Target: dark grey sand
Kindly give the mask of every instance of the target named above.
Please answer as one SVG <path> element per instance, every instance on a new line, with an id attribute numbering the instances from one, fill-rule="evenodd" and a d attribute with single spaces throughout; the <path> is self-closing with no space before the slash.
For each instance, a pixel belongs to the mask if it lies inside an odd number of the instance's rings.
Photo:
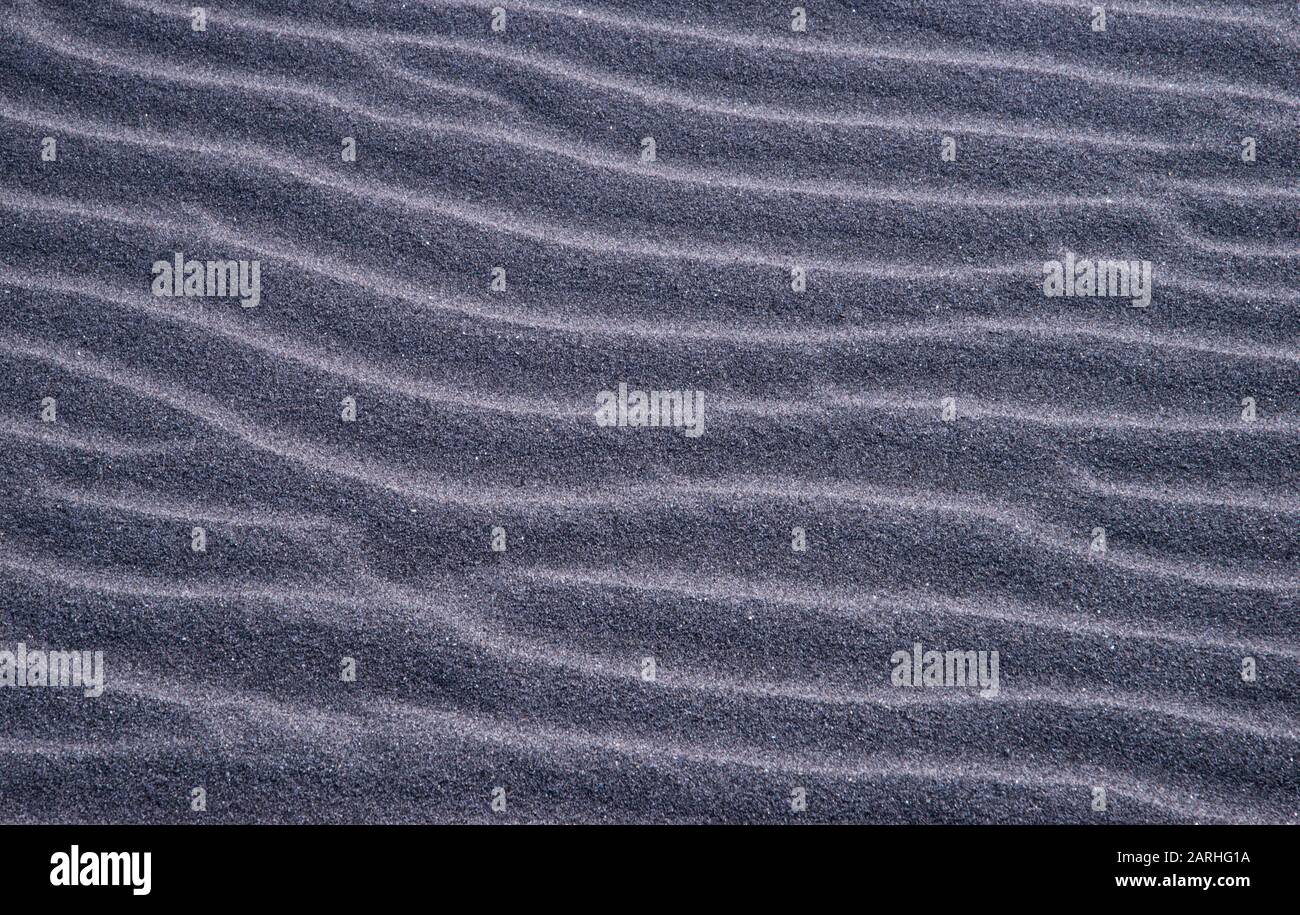
<path id="1" fill-rule="evenodd" d="M 509 3 L 506 33 L 490 32 L 491 3 L 214 2 L 205 33 L 191 32 L 188 1 L 4 2 L 0 24 L 0 646 L 103 650 L 107 690 L 0 688 L 0 818 L 12 822 L 1294 822 L 1300 819 L 1300 409 L 1298 405 L 1300 22 L 1291 3 L 1123 3 L 1094 34 L 1083 2 L 810 2 L 807 34 L 790 32 L 788 3 Z M 1044 298 L 1041 265 L 1068 252 L 1154 262 L 1152 306 L 1108 298 Z M 705 391 L 705 435 L 597 426 L 595 393 L 618 386 Z M 892 687 L 890 655 L 914 645 L 1000 652 L 1000 693 Z M 150 265 L 174 255 L 261 261 L 261 302 L 151 296 Z M 807 292 L 791 292 L 792 264 L 808 267 Z M 57 422 L 39 422 L 43 397 L 57 397 Z M 644 136 L 656 138 L 658 162 L 638 161 Z M 207 552 L 190 550 L 192 526 L 207 527 Z M 343 397 L 357 398 L 359 421 L 340 421 Z M 507 529 L 507 552 L 491 552 L 491 527 Z M 808 552 L 790 550 L 794 526 L 807 529 Z M 940 161 L 943 136 L 957 139 L 957 161 Z M 1090 551 L 1093 528 L 1107 529 L 1107 553 Z M 495 265 L 507 268 L 507 290 L 488 289 Z M 356 682 L 341 680 L 341 657 L 357 659 Z M 1244 136 L 1257 138 L 1257 161 L 1240 160 Z M 40 160 L 45 136 L 57 139 L 58 161 Z"/>

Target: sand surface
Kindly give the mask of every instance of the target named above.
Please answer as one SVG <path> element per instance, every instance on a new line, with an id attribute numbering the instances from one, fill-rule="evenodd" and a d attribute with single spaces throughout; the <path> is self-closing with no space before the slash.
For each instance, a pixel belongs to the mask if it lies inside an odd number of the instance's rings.
<path id="1" fill-rule="evenodd" d="M 0 2 L 0 646 L 103 651 L 105 691 L 0 687 L 0 820 L 11 822 L 1295 822 L 1300 819 L 1300 187 L 1300 19 L 1291 3 L 1115 3 L 1104 33 L 1089 28 L 1088 5 L 1045 0 L 809 3 L 807 32 L 790 31 L 790 3 L 507 2 L 506 31 L 492 32 L 492 2 L 220 2 L 195 33 L 186 1 Z M 1067 255 L 1152 261 L 1152 300 L 1043 296 L 1043 264 Z M 152 295 L 150 265 L 175 256 L 260 262 L 260 301 Z M 920 642 L 925 649 L 999 652 L 999 692 L 893 686 L 891 656 Z M 629 388 L 704 392 L 704 432 L 599 426 L 597 395 Z"/>

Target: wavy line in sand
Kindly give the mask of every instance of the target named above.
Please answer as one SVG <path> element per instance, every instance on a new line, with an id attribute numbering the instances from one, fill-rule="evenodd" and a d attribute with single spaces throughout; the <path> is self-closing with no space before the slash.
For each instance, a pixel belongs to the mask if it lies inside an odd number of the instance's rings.
<path id="1" fill-rule="evenodd" d="M 747 479 L 736 477 L 725 481 L 675 480 L 656 497 L 656 504 L 695 506 L 702 495 L 720 501 L 794 502 L 805 505 L 846 504 L 873 509 L 931 516 L 949 515 L 988 523 L 1020 540 L 1055 553 L 1075 566 L 1086 563 L 1095 568 L 1185 582 L 1208 588 L 1286 593 L 1300 592 L 1300 574 L 1285 575 L 1270 569 L 1238 571 L 1195 560 L 1121 549 L 1113 543 L 1104 558 L 1094 558 L 1087 552 L 1085 531 L 1073 536 L 1015 507 L 996 504 L 976 496 L 937 492 L 910 492 L 853 482 L 769 478 Z M 626 498 L 629 504 L 637 502 L 630 493 Z"/>
<path id="2" fill-rule="evenodd" d="M 414 740 L 454 741 L 501 745 L 510 749 L 564 756 L 595 751 L 634 759 L 655 767 L 675 767 L 683 764 L 845 780 L 919 780 L 960 787 L 971 782 L 1043 790 L 1079 790 L 1081 798 L 1098 783 L 1134 803 L 1197 820 L 1207 819 L 1228 822 L 1268 822 L 1280 819 L 1277 812 L 1242 799 L 1226 805 L 1204 799 L 1200 792 L 1135 778 L 1125 773 L 1087 765 L 1070 768 L 1018 765 L 966 757 L 956 759 L 921 761 L 905 755 L 874 754 L 866 760 L 822 755 L 813 758 L 767 748 L 724 746 L 607 732 L 598 733 L 537 721 L 509 720 L 388 700 L 368 700 L 362 717 L 330 712 L 249 694 L 149 677 L 118 687 L 154 699 L 169 700 L 209 718 L 217 710 L 234 711 L 279 728 L 310 721 L 330 732 L 319 737 L 337 743 L 337 732 L 367 727 Z"/>
<path id="3" fill-rule="evenodd" d="M 923 208 L 1035 209 L 1073 207 L 1126 207 L 1154 211 L 1170 222 L 1186 243 L 1201 250 L 1242 257 L 1287 258 L 1300 256 L 1300 244 L 1230 243 L 1194 232 L 1177 210 L 1162 202 L 1142 196 L 1053 194 L 1024 196 L 968 191 L 954 197 L 950 189 L 920 190 L 908 185 L 869 188 L 843 182 L 814 179 L 790 181 L 738 176 L 724 170 L 663 163 L 647 168 L 613 152 L 584 147 L 535 131 L 380 113 L 370 103 L 353 103 L 318 88 L 282 80 L 268 82 L 254 75 L 210 72 L 204 75 L 152 58 L 146 66 L 123 60 L 73 46 L 65 36 L 58 45 L 41 31 L 28 30 L 29 38 L 64 55 L 76 56 L 102 66 L 114 66 L 148 79 L 165 78 L 196 85 L 236 88 L 278 97 L 282 92 L 296 95 L 331 110 L 340 110 L 404 130 L 417 130 L 433 134 L 452 134 L 484 144 L 504 144 L 573 161 L 588 167 L 613 171 L 645 181 L 669 181 L 706 189 L 725 187 L 750 193 L 819 196 L 841 201 L 896 203 Z M 300 178 L 305 165 L 294 172 Z"/>
<path id="4" fill-rule="evenodd" d="M 201 75 L 155 59 L 144 65 L 72 46 L 66 36 L 59 45 L 40 32 L 30 31 L 29 38 L 63 54 L 77 56 L 101 66 L 116 67 L 149 79 L 165 78 L 193 84 L 254 91 L 275 97 L 287 91 L 331 110 L 341 109 L 380 123 L 437 134 L 453 133 L 481 143 L 487 139 L 570 159 L 587 166 L 613 170 L 645 180 L 671 180 L 709 189 L 724 186 L 754 193 L 782 193 L 824 196 L 839 200 L 903 203 L 912 206 L 939 206 L 947 210 L 964 207 L 1026 209 L 1048 207 L 1129 207 L 1154 211 L 1170 222 L 1186 244 L 1201 250 L 1235 256 L 1272 259 L 1300 257 L 1300 243 L 1234 243 L 1205 236 L 1193 230 L 1177 210 L 1167 204 L 1144 197 L 1056 195 L 1022 198 L 1001 194 L 964 193 L 954 197 L 950 191 L 929 192 L 903 187 L 864 190 L 838 182 L 812 180 L 776 183 L 734 176 L 716 169 L 696 169 L 660 164 L 648 170 L 607 152 L 580 151 L 543 135 L 478 125 L 413 118 L 376 112 L 373 105 L 352 103 L 314 87 L 304 87 L 281 80 L 268 82 L 249 74 Z M 397 193 L 400 201 L 409 201 L 412 191 L 380 185 L 380 190 L 369 190 L 367 194 Z M 289 172 L 301 181 L 309 174 L 314 164 L 298 161 Z M 254 149 L 261 164 L 286 157 Z M 192 153 L 214 148 L 217 144 L 208 141 L 190 146 Z M 185 141 L 171 137 L 169 146 L 178 146 Z M 329 186 L 337 189 L 346 181 L 339 179 Z M 441 206 L 457 205 L 444 199 Z"/>
<path id="5" fill-rule="evenodd" d="M 1144 77 L 1136 73 L 1101 69 L 1063 62 L 1047 55 L 1012 54 L 1004 49 L 996 54 L 955 46 L 927 47 L 849 43 L 823 39 L 815 31 L 800 38 L 769 35 L 714 26 L 705 29 L 626 12 L 617 15 L 532 0 L 515 0 L 510 7 L 512 11 L 567 20 L 606 29 L 658 36 L 708 45 L 750 51 L 897 63 L 930 67 L 1008 71 L 1039 77 L 1060 78 L 1113 88 L 1223 100 L 1224 96 L 1300 108 L 1300 97 L 1271 88 L 1212 81 L 1197 83 Z M 419 0 L 423 5 L 490 10 L 498 0 Z M 1275 29 L 1280 20 L 1215 20 Z M 129 6 L 157 10 L 156 4 L 127 1 Z M 1117 6 L 1113 3 L 1107 8 L 1133 11 L 1132 5 Z"/>
<path id="6" fill-rule="evenodd" d="M 123 366 L 115 366 L 87 357 L 78 358 L 56 348 L 23 341 L 0 340 L 0 351 L 53 364 L 65 370 L 92 377 L 180 411 L 252 447 L 306 467 L 322 475 L 354 481 L 407 498 L 416 498 L 442 504 L 461 504 L 536 509 L 553 513 L 559 508 L 592 507 L 605 510 L 624 503 L 641 505 L 637 493 L 628 488 L 615 492 L 468 487 L 458 481 L 416 478 L 398 468 L 376 465 L 318 445 L 305 445 L 292 437 L 270 432 L 192 391 L 172 389 Z M 692 480 L 660 484 L 656 504 L 695 507 L 701 494 L 725 500 L 839 501 L 932 514 L 959 514 L 986 520 L 1029 543 L 1045 547 L 1075 562 L 1091 561 L 1069 537 L 1026 515 L 968 499 L 955 505 L 951 496 L 889 492 L 858 484 L 735 479 L 723 484 Z M 1300 588 L 1300 577 L 1287 578 L 1269 570 L 1247 572 L 1215 569 L 1204 563 L 1113 550 L 1105 556 L 1104 567 L 1187 582 L 1208 588 L 1286 593 Z"/>
<path id="7" fill-rule="evenodd" d="M 145 146 L 175 154 L 183 152 L 223 160 L 235 166 L 257 165 L 319 188 L 345 194 L 372 206 L 377 199 L 411 211 L 441 216 L 469 225 L 480 231 L 520 237 L 539 244 L 565 248 L 600 257 L 618 256 L 705 263 L 723 267 L 747 266 L 786 269 L 793 263 L 830 273 L 897 281 L 924 280 L 972 282 L 998 276 L 1042 277 L 1042 261 L 981 266 L 954 264 L 936 267 L 920 262 L 890 262 L 862 260 L 828 260 L 810 254 L 766 251 L 749 246 L 703 242 L 676 244 L 662 242 L 649 236 L 629 238 L 569 227 L 543 218 L 433 197 L 364 180 L 325 177 L 330 171 L 294 157 L 244 145 L 237 151 L 217 141 L 197 142 L 179 138 L 161 138 L 151 132 L 101 130 L 55 118 L 21 113 L 0 101 L 0 118 L 126 144 Z M 39 209 L 28 199 L 6 192 L 7 207 Z M 1222 295 L 1250 298 L 1260 292 L 1237 286 L 1226 286 Z M 103 220 L 112 207 L 81 207 L 90 215 Z M 197 219 L 215 223 L 214 218 L 193 207 Z M 154 229 L 153 219 L 138 222 L 142 228 Z M 267 256 L 288 260 L 284 254 L 266 250 Z M 237 242 L 261 251 L 258 241 Z M 1264 296 L 1273 298 L 1287 293 L 1267 291 Z M 280 251 L 293 248 L 287 241 L 280 244 Z"/>
<path id="8" fill-rule="evenodd" d="M 107 740 L 98 736 L 91 742 L 68 738 L 0 737 L 0 757 L 37 757 L 45 761 L 79 759 L 127 758 L 137 760 L 154 752 L 194 751 L 202 745 L 197 738 L 164 736 L 145 737 L 117 737 Z M 51 820 L 44 816 L 31 822 L 47 826 Z M 77 820 L 77 825 L 84 825 L 83 813 Z M 6 815 L 5 823 L 12 822 Z"/>
<path id="9" fill-rule="evenodd" d="M 1211 181 L 1207 180 L 1168 176 L 1157 178 L 1157 183 L 1182 194 L 1255 201 L 1262 199 L 1289 201 L 1300 200 L 1300 188 L 1281 182 L 1267 184 L 1256 178 L 1242 178 L 1220 177 Z"/>
<path id="10" fill-rule="evenodd" d="M 1105 480 L 1080 467 L 1070 469 L 1073 484 L 1084 491 L 1114 498 L 1142 501 L 1183 508 L 1208 508 L 1268 514 L 1300 514 L 1300 500 L 1293 493 L 1282 491 L 1257 494 L 1188 484 L 1161 482 L 1119 483 Z"/>
<path id="11" fill-rule="evenodd" d="M 165 497 L 156 492 L 141 488 L 119 489 L 109 492 L 99 489 L 78 489 L 41 482 L 33 488 L 45 498 L 79 509 L 105 513 L 125 514 L 166 521 L 270 530 L 303 535 L 323 529 L 347 531 L 336 519 L 267 509 L 261 506 L 237 507 L 206 504 L 200 505 L 188 504 Z"/>
<path id="12" fill-rule="evenodd" d="M 1132 347 L 1255 361 L 1292 364 L 1300 360 L 1300 350 L 1276 345 L 1243 343 L 1230 338 L 1082 322 L 1049 322 L 967 317 L 814 330 L 704 322 L 683 326 L 636 320 L 590 320 L 540 314 L 534 310 L 482 309 L 456 301 L 444 309 L 488 321 L 582 338 L 630 338 L 640 343 L 677 347 L 703 341 L 746 347 L 782 348 L 803 347 L 846 347 L 866 343 L 892 344 L 915 341 L 969 345 L 982 342 L 977 337 L 1007 334 L 1063 341 L 1101 341 L 1120 357 Z M 489 392 L 457 390 L 408 377 L 395 367 L 358 361 L 350 354 L 328 351 L 311 351 L 300 343 L 274 336 L 261 327 L 255 337 L 242 326 L 211 313 L 171 306 L 169 299 L 144 296 L 136 291 L 112 288 L 99 276 L 36 272 L 0 264 L 0 283 L 35 291 L 90 297 L 181 326 L 197 327 L 243 345 L 363 384 L 383 384 L 389 391 L 447 406 L 559 417 L 573 412 L 570 404 Z M 0 209 L 9 204 L 0 190 Z"/>
<path id="13" fill-rule="evenodd" d="M 325 41 L 351 48 L 395 44 L 469 55 L 524 69 L 550 79 L 558 78 L 590 88 L 621 94 L 655 106 L 668 106 L 701 115 L 784 125 L 870 129 L 989 136 L 1023 140 L 1161 152 L 1182 152 L 1210 148 L 1209 144 L 1157 140 L 1104 132 L 1045 130 L 1029 124 L 1007 127 L 1003 121 L 965 121 L 937 118 L 913 120 L 865 115 L 829 115 L 724 99 L 704 99 L 699 93 L 651 87 L 610 72 L 572 65 L 564 59 L 535 53 L 525 54 L 494 46 L 465 40 L 373 30 L 325 28 L 272 17 L 252 19 L 223 12 L 219 20 L 223 25 L 264 34 Z M 124 5 L 158 15 L 186 18 L 188 11 L 134 0 L 117 0 Z"/>
<path id="14" fill-rule="evenodd" d="M 1097 639 L 1167 643 L 1192 650 L 1207 648 L 1234 654 L 1274 656 L 1300 662 L 1300 646 L 1257 641 L 1237 633 L 1205 629 L 1189 631 L 1146 621 L 1134 623 L 1035 606 L 996 594 L 956 598 L 927 591 L 861 593 L 805 584 L 797 580 L 755 579 L 735 574 L 704 574 L 696 570 L 659 568 L 652 575 L 625 569 L 566 568 L 531 566 L 523 568 L 504 567 L 499 571 L 508 585 L 539 586 L 544 588 L 611 590 L 710 601 L 745 609 L 757 604 L 810 612 L 836 619 L 872 619 L 901 610 L 923 611 L 939 615 L 955 615 L 999 623 L 1036 627 L 1061 635 L 1080 635 Z"/>
<path id="15" fill-rule="evenodd" d="M 573 141 L 535 128 L 501 127 L 495 124 L 389 114 L 366 102 L 353 102 L 307 84 L 263 80 L 253 74 L 210 70 L 201 72 L 173 66 L 161 58 L 148 58 L 147 66 L 138 64 L 138 55 L 126 61 L 76 47 L 67 41 L 58 44 L 44 33 L 28 30 L 32 40 L 56 52 L 152 79 L 163 78 L 192 85 L 235 89 L 278 97 L 282 93 L 292 94 L 332 111 L 338 110 L 405 131 L 415 130 L 433 135 L 454 135 L 496 150 L 501 144 L 568 160 L 589 168 L 611 171 L 645 182 L 674 182 L 705 190 L 722 187 L 754 194 L 804 195 L 842 201 L 892 203 L 951 209 L 975 208 L 1019 210 L 1070 207 L 1125 207 L 1151 209 L 1166 215 L 1172 212 L 1168 205 L 1148 197 L 1112 194 L 1092 196 L 1069 193 L 1018 195 L 1000 191 L 968 190 L 954 197 L 951 189 L 922 190 L 910 185 L 869 186 L 838 181 L 751 176 L 715 168 L 660 160 L 650 168 L 624 154 Z"/>
<path id="16" fill-rule="evenodd" d="M 94 455 L 104 455 L 116 458 L 155 457 L 174 453 L 178 450 L 189 446 L 190 442 L 140 443 L 114 436 L 97 429 L 84 431 L 69 428 L 65 420 L 53 424 L 39 422 L 36 418 L 26 421 L 7 415 L 0 415 L 0 436 L 42 446 Z"/>
<path id="17" fill-rule="evenodd" d="M 1257 434 L 1290 436 L 1300 432 L 1300 417 L 1295 414 L 1276 414 L 1249 424 L 1241 420 L 1191 414 L 1163 414 L 1131 415 L 1029 404 L 982 401 L 953 394 L 957 403 L 957 423 L 964 421 L 995 421 L 1054 429 L 1117 432 L 1138 432 L 1157 435 L 1176 434 Z M 735 398 L 725 394 L 712 394 L 710 407 L 714 415 L 744 415 L 766 418 L 814 416 L 836 412 L 920 413 L 938 417 L 946 394 L 937 391 L 902 394 L 879 392 L 864 394 L 841 391 L 829 391 L 800 399 L 780 398 Z"/>
<path id="18" fill-rule="evenodd" d="M 291 361 L 319 373 L 332 375 L 357 385 L 392 393 L 437 407 L 566 420 L 591 414 L 589 410 L 568 403 L 536 397 L 478 390 L 462 390 L 430 383 L 407 375 L 394 366 L 376 364 L 337 350 L 315 351 L 297 341 L 278 336 L 259 326 L 254 333 L 246 325 L 210 311 L 199 311 L 172 304 L 172 299 L 119 290 L 106 291 L 104 281 L 92 276 L 72 278 L 16 270 L 0 265 L 0 283 L 32 290 L 88 297 L 184 328 L 198 329 L 277 360 Z"/>
<path id="19" fill-rule="evenodd" d="M 66 589 L 154 600 L 267 602 L 297 611 L 305 618 L 347 627 L 347 619 L 328 607 L 346 606 L 358 619 L 353 625 L 369 629 L 376 625 L 375 612 L 389 616 L 397 625 L 408 626 L 415 622 L 444 628 L 465 644 L 487 654 L 548 669 L 563 669 L 583 677 L 635 684 L 640 683 L 636 657 L 612 658 L 522 636 L 515 628 L 505 628 L 458 605 L 458 597 L 434 603 L 427 589 L 421 591 L 365 575 L 354 591 L 308 591 L 297 586 L 178 584 L 160 579 L 87 570 L 47 561 L 10 548 L 0 548 L 0 569 L 21 573 L 18 582 L 29 587 L 32 578 Z M 1300 728 L 1206 707 L 1198 708 L 1175 702 L 1151 703 L 1149 696 L 1006 689 L 997 697 L 988 699 L 957 691 L 918 692 L 881 687 L 869 690 L 833 688 L 817 683 L 740 679 L 723 672 L 675 668 L 665 671 L 653 687 L 694 695 L 708 694 L 751 701 L 779 700 L 821 705 L 850 705 L 888 709 L 962 706 L 991 707 L 1043 704 L 1075 709 L 1101 708 L 1174 718 L 1215 730 L 1239 730 L 1270 739 L 1300 741 Z"/>
<path id="20" fill-rule="evenodd" d="M 434 79 L 415 72 L 379 49 L 364 51 L 363 56 L 370 61 L 382 72 L 391 74 L 408 83 L 437 92 L 458 95 L 515 113 L 520 112 L 520 106 L 512 100 L 493 92 L 463 86 L 447 81 Z M 150 57 L 151 63 L 161 63 L 161 58 Z"/>
<path id="21" fill-rule="evenodd" d="M 1267 31 L 1271 38 L 1289 41 L 1289 37 L 1278 32 L 1290 25 L 1287 21 L 1255 9 L 1227 8 L 1215 5 L 1203 6 L 1184 4 L 1117 2 L 1112 1 L 1106 5 L 1111 10 L 1135 16 L 1178 20 L 1197 23 L 1210 23 L 1218 25 L 1243 26 Z M 1084 8 L 1072 0 L 996 0 L 1003 4 L 1039 6 L 1070 11 L 1083 18 Z"/>
<path id="22" fill-rule="evenodd" d="M 643 239 L 629 243 L 618 238 L 587 233 L 579 237 L 563 237 L 564 227 L 551 226 L 560 236 L 546 236 L 547 222 L 523 228 L 509 221 L 520 218 L 512 213 L 503 224 L 473 208 L 469 212 L 457 203 L 451 211 L 444 211 L 441 204 L 414 204 L 402 196 L 392 202 L 414 210 L 429 209 L 482 228 L 485 223 L 495 230 L 522 235 L 543 244 L 556 244 L 607 257 L 612 248 L 618 255 L 660 259 L 698 261 L 731 268 L 738 264 L 786 269 L 791 263 L 800 263 L 812 269 L 893 281 L 939 280 L 972 282 L 994 276 L 1042 277 L 1041 261 L 985 266 L 954 265 L 922 268 L 910 262 L 824 261 L 814 257 L 792 257 L 745 248 L 716 248 L 712 250 L 666 245 Z M 197 207 L 187 207 L 210 237 L 346 284 L 370 289 L 382 295 L 429 304 L 431 297 L 408 283 L 379 275 L 367 268 L 299 248 L 287 239 L 249 237 Z M 158 235 L 165 226 L 171 231 L 192 234 L 193 225 L 178 223 L 159 213 L 137 216 L 133 211 L 107 204 L 88 205 L 62 198 L 0 191 L 0 206 L 14 210 L 67 215 L 131 225 Z M 1300 300 L 1300 292 L 1278 287 L 1254 287 L 1236 283 L 1217 283 L 1161 269 L 1162 287 L 1193 289 L 1206 295 L 1277 304 Z M 0 102 L 0 117 L 28 122 Z M 318 184 L 325 180 L 316 175 L 301 175 L 303 181 Z M 336 190 L 359 193 L 345 182 Z M 198 152 L 219 156 L 217 149 L 194 149 Z M 269 168 L 285 170 L 283 163 L 272 162 Z"/>

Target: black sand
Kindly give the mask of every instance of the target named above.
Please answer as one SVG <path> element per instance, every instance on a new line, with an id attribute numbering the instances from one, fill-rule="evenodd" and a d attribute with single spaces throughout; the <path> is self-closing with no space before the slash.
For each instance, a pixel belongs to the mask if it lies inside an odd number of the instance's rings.
<path id="1" fill-rule="evenodd" d="M 1300 443 L 1297 244 L 1300 21 L 1291 4 L 1120 4 L 1095 34 L 1084 3 L 959 1 L 810 4 L 807 33 L 789 30 L 789 4 L 512 3 L 497 35 L 488 3 L 260 2 L 212 4 L 206 32 L 191 31 L 188 2 L 1 2 L 0 12 L 0 644 L 104 651 L 106 692 L 0 687 L 0 819 L 10 822 L 1294 822 L 1300 819 Z M 1153 301 L 1043 297 L 1042 265 L 1067 253 L 1153 261 Z M 706 392 L 705 433 L 598 427 L 595 394 L 619 385 Z M 891 686 L 891 654 L 923 646 L 1000 652 L 1000 695 Z M 261 302 L 150 295 L 152 262 L 187 257 L 260 260 Z M 807 291 L 791 291 L 790 266 L 807 267 Z M 57 398 L 57 422 L 39 421 L 44 397 Z M 638 161 L 645 136 L 656 138 L 657 162 Z M 790 550 L 794 526 L 807 529 L 808 552 Z M 191 551 L 193 526 L 207 529 L 207 552 Z M 57 139 L 57 161 L 41 161 L 42 137 Z M 507 551 L 491 551 L 492 527 L 506 528 Z M 345 396 L 360 408 L 355 424 L 339 419 Z M 356 162 L 341 161 L 342 137 L 356 138 Z M 1241 161 L 1242 137 L 1256 138 L 1256 162 Z"/>

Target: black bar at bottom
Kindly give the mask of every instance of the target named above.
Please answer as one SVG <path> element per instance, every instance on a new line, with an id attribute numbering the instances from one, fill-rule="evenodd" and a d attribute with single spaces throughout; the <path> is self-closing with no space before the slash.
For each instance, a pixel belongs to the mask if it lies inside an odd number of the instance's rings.
<path id="1" fill-rule="evenodd" d="M 31 896 L 138 899 L 207 902 L 286 899 L 335 903 L 350 899 L 375 901 L 375 893 L 434 893 L 450 902 L 450 887 L 483 889 L 495 900 L 602 899 L 609 905 L 687 899 L 693 891 L 762 898 L 770 890 L 821 893 L 852 887 L 854 894 L 941 893 L 955 887 L 981 886 L 999 900 L 1096 898 L 1147 900 L 1201 898 L 1230 904 L 1255 889 L 1277 894 L 1294 887 L 1295 831 L 1285 826 L 778 827 L 138 826 L 13 826 L 0 829 L 0 858 L 7 903 Z"/>

